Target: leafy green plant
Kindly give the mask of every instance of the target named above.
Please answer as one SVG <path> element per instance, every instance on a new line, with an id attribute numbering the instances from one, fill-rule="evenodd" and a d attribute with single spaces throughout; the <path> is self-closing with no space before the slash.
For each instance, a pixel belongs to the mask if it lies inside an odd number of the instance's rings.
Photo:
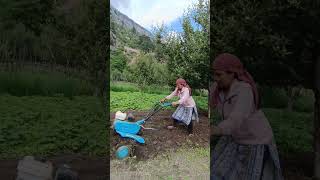
<path id="1" fill-rule="evenodd" d="M 153 103 L 160 102 L 158 101 L 166 96 L 167 95 L 151 94 L 140 92 L 115 92 L 111 91 L 110 96 L 110 110 L 111 112 L 115 112 L 119 110 L 123 111 L 127 109 L 136 110 L 148 110 L 155 104 Z M 207 98 L 205 97 L 199 97 L 195 96 L 194 98 L 196 102 L 197 106 L 197 108 L 203 110 L 207 110 Z M 176 98 L 172 100 L 177 100 L 177 98 Z M 171 108 L 172 110 L 175 108 Z"/>
<path id="2" fill-rule="evenodd" d="M 97 97 L 83 96 L 77 96 L 72 100 L 62 97 L 43 97 L 39 96 L 19 97 L 7 95 L 0 95 L 0 111 L 1 115 L 0 120 L 0 157 L 5 158 L 16 158 L 27 154 L 50 155 L 54 155 L 66 153 L 78 153 L 86 155 L 104 156 L 107 151 L 108 138 L 106 118 L 107 118 Z"/>

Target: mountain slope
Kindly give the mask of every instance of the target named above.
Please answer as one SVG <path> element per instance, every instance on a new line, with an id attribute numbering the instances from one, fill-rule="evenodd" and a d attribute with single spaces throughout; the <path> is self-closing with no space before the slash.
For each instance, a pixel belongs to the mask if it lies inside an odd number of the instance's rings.
<path id="1" fill-rule="evenodd" d="M 111 6 L 110 11 L 110 16 L 113 21 L 119 25 L 120 25 L 128 29 L 132 29 L 134 28 L 139 35 L 144 35 L 150 37 L 151 37 L 151 33 L 140 25 L 131 19 L 127 16 L 123 14 L 115 8 Z"/>
<path id="2" fill-rule="evenodd" d="M 151 39 L 152 34 L 147 30 L 135 22 L 127 16 L 123 14 L 113 7 L 111 7 L 110 10 L 110 46 L 111 50 L 121 49 L 125 47 L 128 47 L 141 50 L 145 52 L 149 52 L 153 47 L 153 43 Z"/>

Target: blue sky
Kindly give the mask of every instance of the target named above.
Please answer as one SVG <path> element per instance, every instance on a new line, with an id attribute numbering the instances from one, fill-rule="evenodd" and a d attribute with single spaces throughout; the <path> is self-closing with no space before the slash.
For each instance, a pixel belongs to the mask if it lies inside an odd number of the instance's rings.
<path id="1" fill-rule="evenodd" d="M 129 17 L 142 26 L 151 31 L 152 26 L 159 25 L 163 23 L 164 24 L 172 28 L 172 30 L 178 31 L 178 32 L 182 30 L 180 19 L 186 9 L 196 2 L 198 0 L 111 0 L 111 5 L 118 9 L 121 12 Z"/>

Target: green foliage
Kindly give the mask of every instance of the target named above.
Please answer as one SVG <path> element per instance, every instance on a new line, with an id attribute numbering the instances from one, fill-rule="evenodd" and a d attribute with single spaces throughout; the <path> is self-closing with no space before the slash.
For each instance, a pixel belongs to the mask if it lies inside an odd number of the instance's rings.
<path id="1" fill-rule="evenodd" d="M 110 60 L 111 58 L 110 67 L 112 70 L 115 69 L 120 70 L 118 71 L 123 72 L 124 68 L 126 68 L 127 64 L 127 59 L 123 52 L 119 51 L 112 51 L 110 54 Z"/>
<path id="2" fill-rule="evenodd" d="M 162 39 L 165 38 L 167 32 L 166 27 L 162 24 L 161 26 L 157 26 L 153 27 L 153 35 L 154 47 L 154 51 L 156 59 L 160 62 L 166 62 L 167 57 L 168 59 L 166 52 L 166 48 L 167 48 L 164 43 Z"/>
<path id="3" fill-rule="evenodd" d="M 139 35 L 139 39 L 138 43 L 139 47 L 138 45 L 139 49 L 140 49 L 144 52 L 147 53 L 154 49 L 154 45 L 152 41 L 151 42 L 151 38 L 145 35 Z"/>
<path id="4" fill-rule="evenodd" d="M 15 158 L 23 156 L 27 154 L 34 154 L 46 156 L 58 155 L 65 153 L 77 153 L 85 155 L 92 155 L 105 156 L 107 149 L 107 141 L 108 137 L 106 121 L 107 118 L 97 97 L 77 96 L 72 100 L 62 97 L 41 97 L 37 96 L 27 97 L 19 97 L 4 95 L 0 95 L 0 111 L 1 115 L 0 120 L 0 157 L 5 158 Z"/>
<path id="5" fill-rule="evenodd" d="M 119 50 L 115 51 L 111 51 L 110 56 L 110 79 L 114 81 L 118 81 L 125 80 L 125 78 L 123 74 L 124 71 L 127 67 L 127 61 L 128 61 L 123 51 Z"/>

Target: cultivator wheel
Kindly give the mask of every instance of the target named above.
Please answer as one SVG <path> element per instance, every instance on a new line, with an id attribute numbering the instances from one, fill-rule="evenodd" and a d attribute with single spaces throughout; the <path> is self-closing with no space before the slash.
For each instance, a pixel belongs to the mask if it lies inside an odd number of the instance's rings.
<path id="1" fill-rule="evenodd" d="M 125 139 L 127 140 L 123 140 L 116 145 L 115 149 L 117 149 L 122 146 L 126 146 L 128 147 L 130 151 L 129 156 L 130 157 L 134 156 L 134 153 L 136 146 L 140 145 L 138 144 L 133 140 L 129 139 Z"/>

